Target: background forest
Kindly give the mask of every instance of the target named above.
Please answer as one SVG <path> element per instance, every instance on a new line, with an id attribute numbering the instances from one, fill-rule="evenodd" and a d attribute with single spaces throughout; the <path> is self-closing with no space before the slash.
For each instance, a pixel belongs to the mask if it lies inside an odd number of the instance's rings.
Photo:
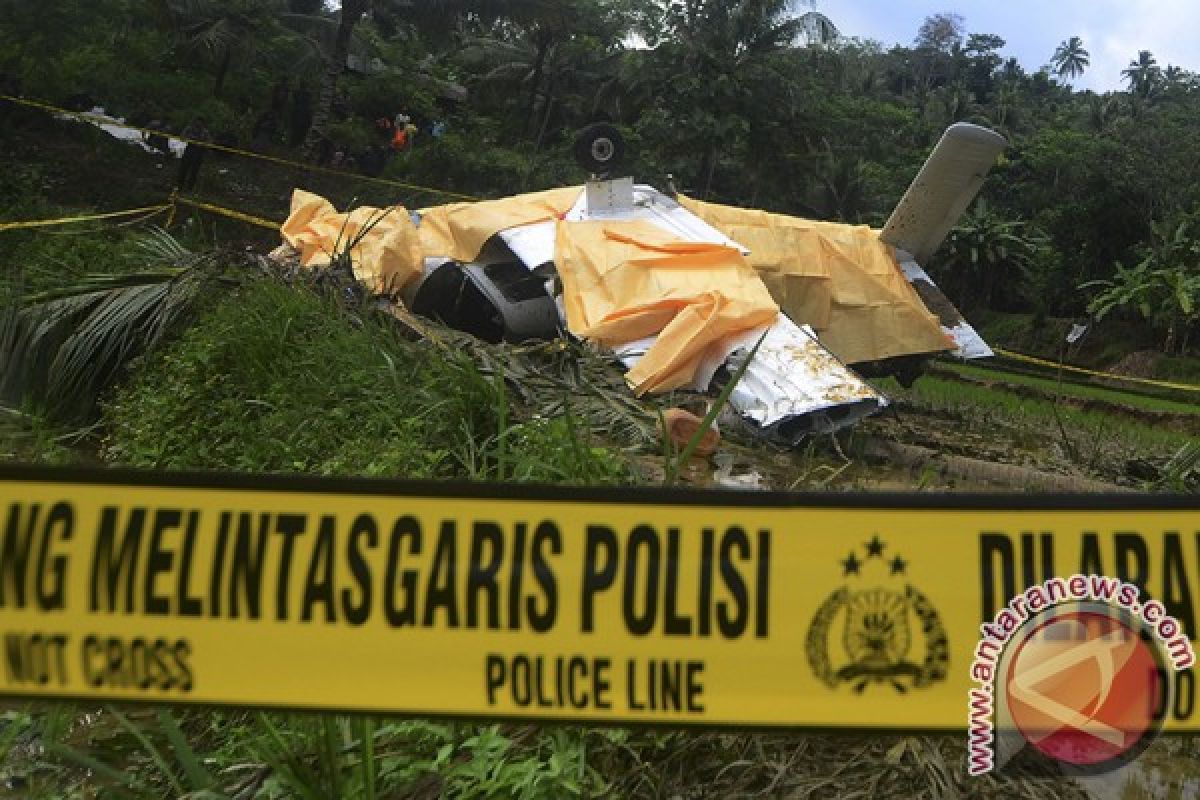
<path id="1" fill-rule="evenodd" d="M 1100 95 L 1070 87 L 1090 66 L 1086 42 L 1070 35 L 1036 72 L 999 55 L 1006 41 L 949 12 L 929 17 L 906 48 L 844 38 L 833 21 L 807 3 L 766 0 L 349 0 L 338 10 L 314 0 L 68 0 L 47 4 L 0 2 L 0 70 L 6 90 L 81 108 L 94 103 L 137 124 L 156 122 L 177 131 L 200 114 L 222 142 L 339 165 L 433 187 L 493 197 L 582 179 L 569 153 L 573 133 L 593 120 L 613 121 L 628 135 L 635 177 L 713 200 L 815 218 L 881 225 L 946 126 L 963 120 L 996 128 L 1013 143 L 978 204 L 932 265 L 948 292 L 968 313 L 981 309 L 1070 317 L 1117 314 L 1137 323 L 1164 352 L 1186 351 L 1200 300 L 1200 136 L 1200 78 L 1174 65 L 1159 64 L 1151 52 L 1131 53 L 1123 91 Z M 409 150 L 392 159 L 382 156 L 375 120 L 404 112 L 419 128 Z M 389 200 L 428 205 L 430 196 Z"/>

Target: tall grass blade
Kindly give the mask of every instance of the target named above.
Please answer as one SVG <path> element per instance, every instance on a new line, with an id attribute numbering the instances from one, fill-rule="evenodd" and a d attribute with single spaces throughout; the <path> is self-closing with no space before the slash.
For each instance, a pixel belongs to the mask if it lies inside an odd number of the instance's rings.
<path id="1" fill-rule="evenodd" d="M 216 780 L 209 774 L 192 748 L 179 724 L 168 710 L 163 709 L 158 712 L 159 725 L 171 746 L 177 760 L 193 790 L 209 789 L 216 785 Z"/>
<path id="2" fill-rule="evenodd" d="M 305 763 L 303 759 L 296 756 L 283 738 L 277 727 L 272 723 L 266 714 L 261 712 L 257 714 L 258 723 L 266 732 L 273 745 L 272 749 L 263 747 L 259 755 L 262 761 L 270 766 L 296 794 L 308 800 L 326 800 L 319 788 L 321 784 L 317 775 Z"/>
<path id="3" fill-rule="evenodd" d="M 0 764 L 8 764 L 8 756 L 25 726 L 18 721 L 22 715 L 17 711 L 0 712 Z"/>
<path id="4" fill-rule="evenodd" d="M 502 481 L 506 480 L 507 466 L 507 440 L 509 435 L 507 397 L 507 391 L 504 376 L 503 363 L 500 368 L 494 371 L 493 381 L 496 395 L 497 411 L 497 431 L 496 480 Z"/>
<path id="5" fill-rule="evenodd" d="M 133 736 L 139 743 L 178 795 L 186 794 L 187 790 L 179 780 L 171 768 L 162 752 L 158 749 L 140 727 L 134 724 L 120 712 L 114 708 L 110 707 L 106 710 L 116 719 L 120 726 Z"/>
<path id="6" fill-rule="evenodd" d="M 375 726 L 374 720 L 368 717 L 364 717 L 361 722 L 362 758 L 363 786 L 363 800 L 376 800 L 376 785 L 377 769 L 375 759 L 375 750 L 374 746 Z"/>
<path id="7" fill-rule="evenodd" d="M 339 740 L 339 727 L 337 719 L 324 714 L 320 719 L 322 734 L 323 751 L 322 770 L 328 777 L 330 796 L 334 798 L 341 798 L 343 794 L 341 787 L 341 748 Z"/>
<path id="8" fill-rule="evenodd" d="M 50 742 L 45 745 L 46 752 L 53 756 L 76 764 L 110 781 L 115 785 L 105 788 L 118 797 L 130 800 L 139 800 L 147 794 L 133 773 L 129 773 L 110 766 L 68 745 L 56 742 Z"/>

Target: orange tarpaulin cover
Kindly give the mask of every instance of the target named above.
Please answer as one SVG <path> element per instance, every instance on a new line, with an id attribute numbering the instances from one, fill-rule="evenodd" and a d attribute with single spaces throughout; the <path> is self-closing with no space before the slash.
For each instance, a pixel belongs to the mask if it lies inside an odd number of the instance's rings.
<path id="1" fill-rule="evenodd" d="M 796 323 L 814 327 L 822 344 L 846 363 L 859 363 L 904 355 L 946 351 L 955 347 L 900 270 L 893 248 L 880 241 L 876 232 L 867 227 L 807 220 L 759 211 L 707 203 L 680 196 L 678 200 L 684 207 L 751 251 L 748 259 L 784 312 Z"/>
<path id="2" fill-rule="evenodd" d="M 294 190 L 290 214 L 280 230 L 285 241 L 299 252 L 301 265 L 306 267 L 325 266 L 330 263 L 332 255 L 359 239 L 350 253 L 355 278 L 376 293 L 394 293 L 421 274 L 423 263 L 417 231 L 407 211 L 398 206 L 385 210 L 369 207 L 361 207 L 347 214 L 339 212 L 323 197 L 301 190 Z"/>
<path id="3" fill-rule="evenodd" d="M 425 210 L 418 229 L 403 209 L 394 209 L 354 247 L 354 275 L 374 291 L 396 291 L 421 273 L 425 257 L 447 257 L 464 263 L 476 260 L 489 238 L 509 228 L 550 220 L 556 222 L 555 263 L 561 279 L 568 327 L 574 334 L 613 347 L 656 336 L 654 342 L 626 376 L 638 393 L 667 391 L 692 384 L 700 366 L 741 333 L 774 323 L 781 307 L 795 323 L 812 325 L 828 349 L 848 364 L 953 349 L 953 344 L 902 274 L 893 251 L 868 227 L 818 222 L 679 198 L 684 207 L 751 251 L 749 258 L 723 245 L 687 241 L 646 219 L 572 222 L 562 219 L 581 194 L 578 186 L 492 201 L 453 204 Z M 297 190 L 283 234 L 307 266 L 328 263 L 330 250 L 358 236 L 380 211 L 364 207 L 342 215 L 321 197 Z"/>
<path id="4" fill-rule="evenodd" d="M 577 186 L 526 194 L 498 200 L 443 205 L 421 211 L 420 240 L 425 257 L 446 257 L 462 263 L 475 261 L 488 239 L 501 231 L 523 225 L 560 218 L 570 210 L 582 192 L 582 187 Z"/>
<path id="5" fill-rule="evenodd" d="M 666 391 L 691 384 L 706 354 L 738 334 L 774 322 L 779 311 L 765 287 L 740 252 L 720 245 L 683 241 L 645 219 L 620 221 L 558 222 L 555 262 L 563 284 L 563 297 L 569 329 L 576 335 L 609 345 L 619 345 L 658 335 L 654 343 L 626 376 L 637 393 Z"/>

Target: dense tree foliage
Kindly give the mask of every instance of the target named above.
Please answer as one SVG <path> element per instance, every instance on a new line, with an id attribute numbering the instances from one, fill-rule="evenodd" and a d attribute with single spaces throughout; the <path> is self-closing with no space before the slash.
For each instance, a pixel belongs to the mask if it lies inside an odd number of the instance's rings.
<path id="1" fill-rule="evenodd" d="M 1122 91 L 1100 95 L 1069 86 L 1090 67 L 1087 43 L 1069 31 L 1036 73 L 1001 55 L 1006 42 L 953 13 L 933 15 L 913 34 L 913 46 L 890 48 L 844 37 L 814 4 L 784 0 L 346 0 L 340 4 L 306 0 L 61 0 L 52 4 L 0 0 L 0 69 L 6 89 L 57 102 L 95 102 L 137 121 L 161 120 L 180 128 L 198 114 L 232 141 L 431 185 L 486 194 L 503 194 L 582 179 L 569 156 L 572 134 L 588 123 L 604 119 L 623 127 L 634 155 L 630 169 L 637 177 L 711 199 L 813 217 L 881 225 L 945 127 L 957 121 L 974 122 L 1000 130 L 1013 144 L 985 188 L 986 207 L 969 217 L 931 267 L 963 305 L 1079 316 L 1098 309 L 1147 321 L 1176 349 L 1183 347 L 1200 301 L 1196 262 L 1182 257 L 1200 236 L 1184 221 L 1200 211 L 1200 79 L 1175 65 L 1160 65 L 1152 52 L 1131 53 Z M 1158 283 L 1148 296 L 1179 307 L 1143 313 L 1144 302 L 1092 302 L 1130 277 Z M 374 121 L 409 114 L 420 130 L 408 151 L 389 154 Z"/>

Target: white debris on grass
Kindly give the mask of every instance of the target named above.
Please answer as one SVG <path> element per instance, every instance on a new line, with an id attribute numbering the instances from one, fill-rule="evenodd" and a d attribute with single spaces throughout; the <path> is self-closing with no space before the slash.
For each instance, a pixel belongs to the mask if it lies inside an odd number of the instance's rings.
<path id="1" fill-rule="evenodd" d="M 148 144 L 144 134 L 140 131 L 127 125 L 125 118 L 118 118 L 108 115 L 102 107 L 96 107 L 82 116 L 60 114 L 56 117 L 65 120 L 78 120 L 94 125 L 115 138 L 138 145 L 145 151 L 153 153 L 160 152 Z M 181 157 L 187 144 L 175 138 L 168 138 L 168 146 L 171 154 L 175 157 Z"/>

